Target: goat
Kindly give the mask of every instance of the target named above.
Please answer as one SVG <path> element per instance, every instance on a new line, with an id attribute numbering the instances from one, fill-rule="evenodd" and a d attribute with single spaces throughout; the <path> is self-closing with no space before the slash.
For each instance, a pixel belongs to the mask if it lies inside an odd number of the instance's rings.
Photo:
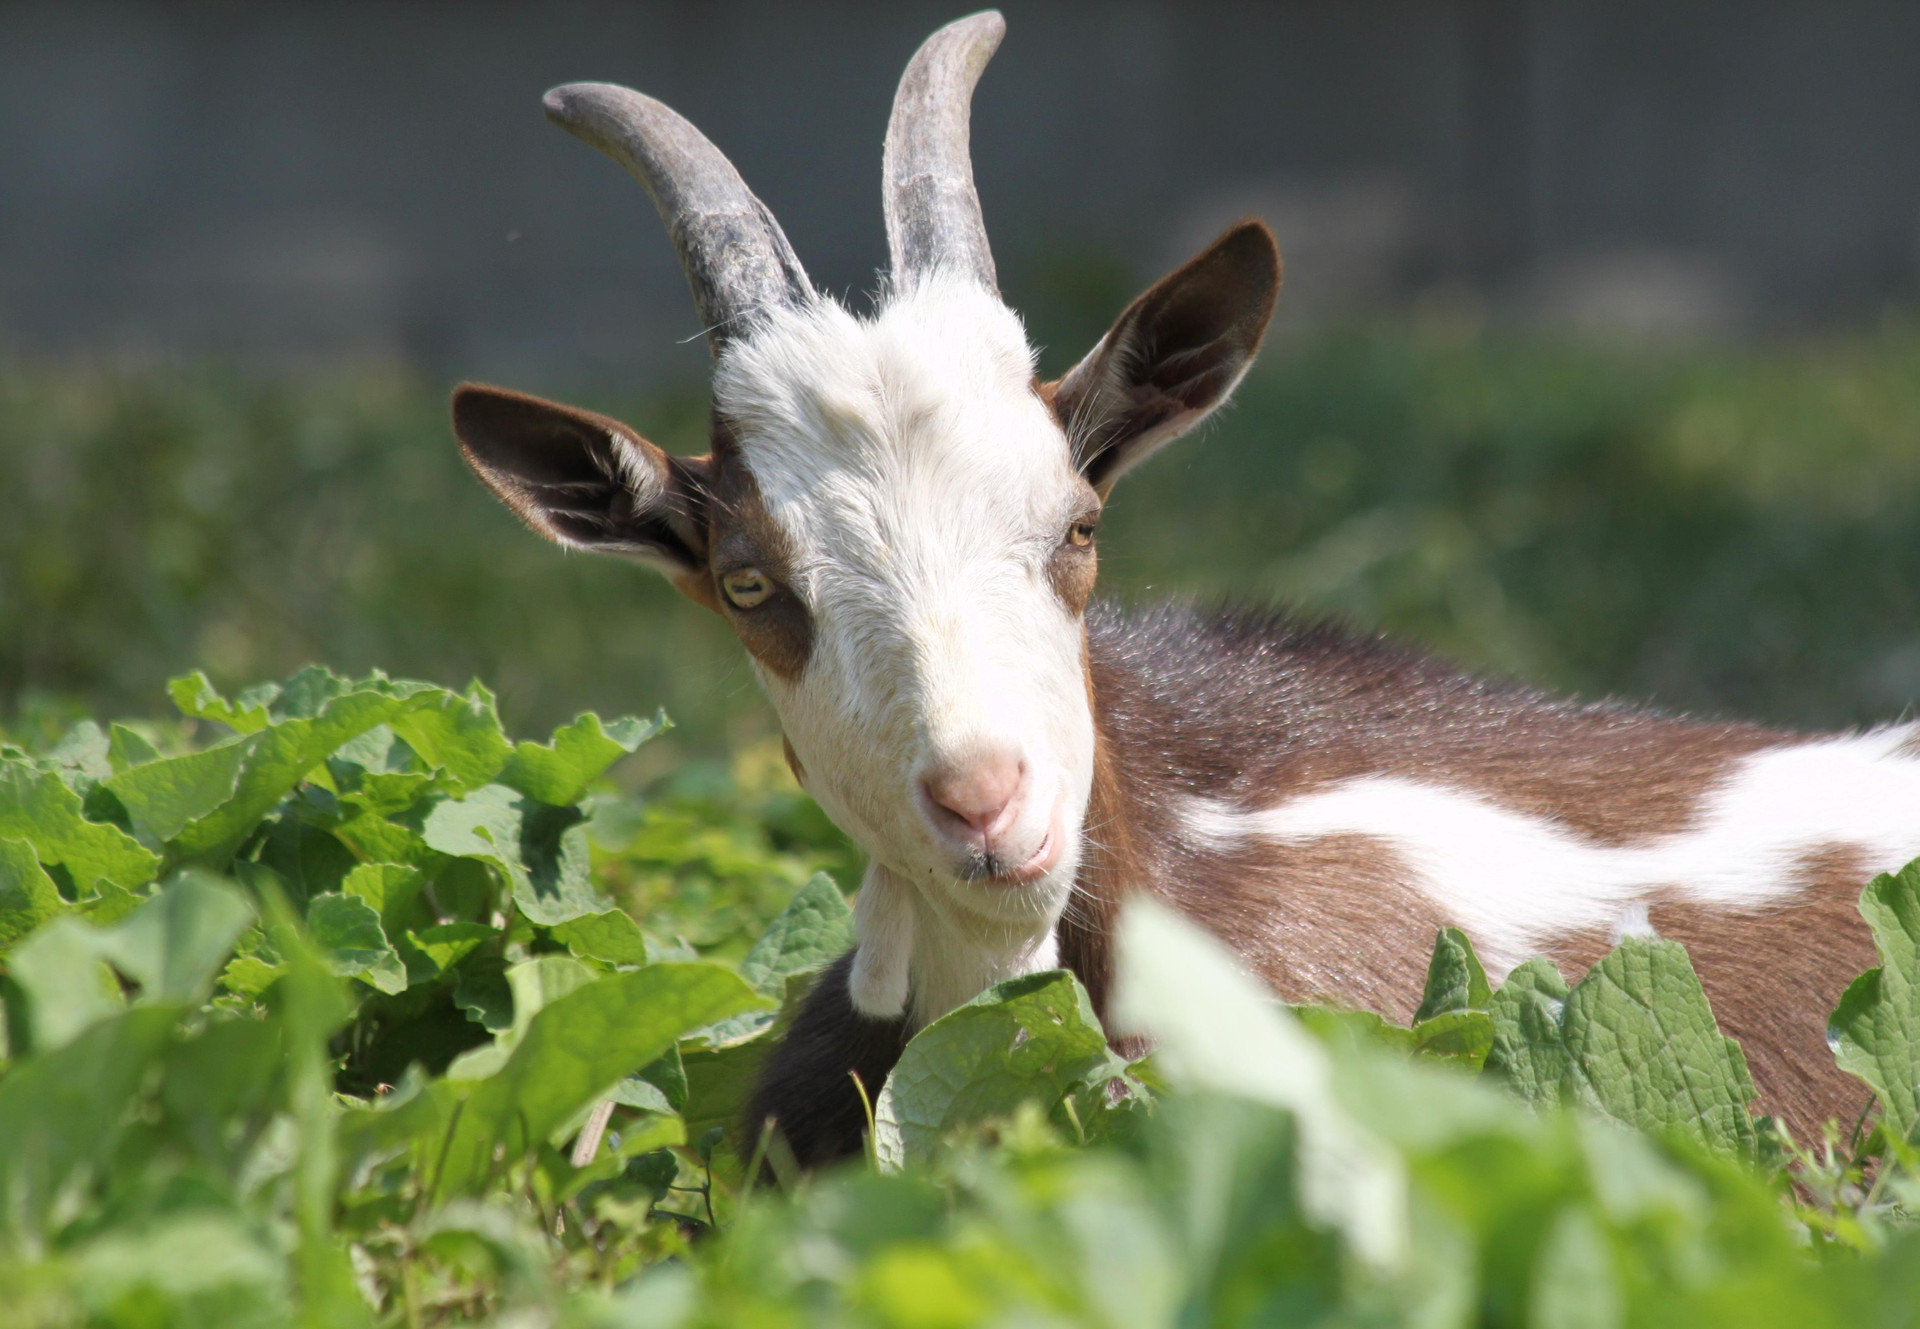
<path id="1" fill-rule="evenodd" d="M 890 281 L 866 318 L 817 293 L 774 219 L 715 146 L 664 104 L 612 84 L 567 84 L 546 95 L 548 115 L 638 176 L 676 243 L 715 359 L 710 453 L 672 457 L 621 422 L 493 387 L 463 384 L 453 399 L 454 426 L 471 469 L 533 529 L 564 545 L 637 557 L 733 625 L 778 713 L 795 778 L 872 858 L 856 898 L 856 947 L 828 969 L 763 1069 L 750 1120 L 773 1119 L 807 1166 L 857 1151 L 865 1119 L 849 1071 L 876 1089 L 911 1033 L 1000 980 L 1064 965 L 1106 1013 L 1112 919 L 1129 892 L 1158 895 L 1225 938 L 1280 996 L 1410 1013 L 1436 927 L 1462 927 L 1496 979 L 1537 953 L 1575 977 L 1626 933 L 1654 931 L 1687 944 L 1723 1027 L 1743 1043 L 1768 1108 L 1802 1133 L 1866 1096 L 1836 1069 L 1823 1037 L 1827 1012 L 1874 951 L 1853 902 L 1864 879 L 1920 855 L 1920 771 L 1914 726 L 1819 737 L 1566 700 L 1470 676 L 1396 646 L 1263 612 L 1129 611 L 1093 601 L 1101 507 L 1123 474 L 1204 419 L 1236 387 L 1259 347 L 1281 284 L 1280 253 L 1264 224 L 1244 220 L 1136 299 L 1088 355 L 1056 382 L 1039 383 L 1021 322 L 1001 301 L 969 158 L 972 90 L 1005 29 L 989 11 L 943 27 L 911 59 L 894 102 L 882 157 Z"/>

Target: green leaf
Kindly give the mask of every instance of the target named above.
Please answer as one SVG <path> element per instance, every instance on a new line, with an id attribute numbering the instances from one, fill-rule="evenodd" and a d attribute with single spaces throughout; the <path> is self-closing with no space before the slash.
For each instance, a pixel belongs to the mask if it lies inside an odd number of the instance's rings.
<path id="1" fill-rule="evenodd" d="M 1439 930 L 1429 968 L 1422 1001 L 1414 1018 L 1416 1024 L 1442 1014 L 1466 1010 L 1487 1011 L 1492 997 L 1490 984 L 1468 938 L 1458 928 L 1446 927 Z"/>
<path id="2" fill-rule="evenodd" d="M 1719 1032 L 1707 999 L 1682 945 L 1654 938 L 1627 937 L 1569 993 L 1544 961 L 1534 961 L 1516 970 L 1493 1002 L 1495 1036 L 1487 1067 L 1531 1100 L 1581 1103 L 1640 1131 L 1686 1136 L 1714 1150 L 1753 1159 L 1759 1143 L 1748 1105 L 1756 1094 L 1739 1045 Z"/>
<path id="3" fill-rule="evenodd" d="M 1865 887 L 1858 905 L 1872 932 L 1881 964 L 1853 980 L 1829 1020 L 1829 1037 L 1841 1068 L 1869 1084 L 1881 1104 L 1884 1125 L 1891 1134 L 1912 1140 L 1920 1123 L 1920 860 L 1895 873 L 1878 876 Z"/>
<path id="4" fill-rule="evenodd" d="M 172 1005 L 154 1005 L 126 1011 L 99 1021 L 56 1050 L 15 1062 L 0 1083 L 0 1174 L 0 1230 L 36 1234 L 68 1180 L 81 1165 L 106 1159 L 127 1122 L 129 1105 L 164 1050 L 182 1009 Z"/>
<path id="5" fill-rule="evenodd" d="M 636 1109 L 659 1113 L 677 1113 L 686 1105 L 688 1098 L 688 1078 L 679 1050 L 675 1047 L 653 1063 L 621 1081 L 608 1095 L 614 1102 Z"/>
<path id="6" fill-rule="evenodd" d="M 222 867 L 261 820 L 316 766 L 347 740 L 431 702 L 439 690 L 373 676 L 356 684 L 310 667 L 290 680 L 269 710 L 269 725 L 220 747 L 131 768 L 104 783 L 127 806 L 139 833 L 165 841 L 168 861 Z"/>
<path id="7" fill-rule="evenodd" d="M 88 821 L 82 815 L 80 797 L 55 774 L 39 771 L 25 761 L 0 760 L 0 838 L 24 840 L 32 845 L 41 864 L 64 869 L 79 900 L 93 894 L 103 879 L 130 890 L 152 880 L 160 867 L 160 860 L 119 827 Z"/>
<path id="8" fill-rule="evenodd" d="M 1421 1020 L 1411 1028 L 1412 1049 L 1416 1054 L 1449 1063 L 1470 1071 L 1481 1069 L 1493 1045 L 1494 1025 L 1490 1013 L 1484 1010 L 1455 1009 Z"/>
<path id="9" fill-rule="evenodd" d="M 1111 1052 L 1084 989 L 1069 971 L 1059 970 L 1007 980 L 930 1024 L 912 1039 L 879 1095 L 875 1107 L 876 1149 L 882 1162 L 893 1167 L 927 1156 L 943 1135 L 956 1125 L 1011 1113 L 1023 1102 L 1035 1099 L 1050 1111 L 1090 1077 L 1103 1072 L 1119 1073 L 1122 1064 Z"/>
<path id="10" fill-rule="evenodd" d="M 451 969 L 476 948 L 498 936 L 498 930 L 488 925 L 473 922 L 455 921 L 412 931 L 407 934 L 414 946 L 441 972 Z"/>
<path id="11" fill-rule="evenodd" d="M 114 742 L 110 742 L 97 723 L 89 719 L 78 722 L 41 758 L 42 765 L 60 775 L 65 782 L 84 798 L 94 785 L 117 769 L 113 756 Z M 116 735 L 122 726 L 114 725 Z"/>
<path id="12" fill-rule="evenodd" d="M 833 879 L 825 873 L 818 873 L 800 890 L 740 963 L 740 973 L 752 987 L 768 996 L 777 996 L 786 977 L 822 969 L 854 945 L 853 914 Z"/>
<path id="13" fill-rule="evenodd" d="M 236 738 L 200 751 L 125 769 L 103 782 L 126 809 L 134 835 L 150 848 L 158 851 L 194 822 L 234 799 L 240 777 L 252 750 L 249 738 Z"/>
<path id="14" fill-rule="evenodd" d="M 110 728 L 111 738 L 107 753 L 108 769 L 99 775 L 103 779 L 113 774 L 160 758 L 161 752 L 143 735 L 123 724 L 115 723 Z"/>
<path id="15" fill-rule="evenodd" d="M 553 939 L 566 945 L 573 954 L 615 965 L 638 966 L 649 962 L 648 947 L 638 923 L 622 910 L 615 909 L 584 915 L 552 927 Z"/>
<path id="16" fill-rule="evenodd" d="M 355 896 L 329 893 L 318 895 L 309 902 L 306 921 L 315 944 L 323 951 L 329 970 L 337 976 L 361 979 L 380 991 L 392 994 L 405 990 L 408 984 L 405 968 L 383 930 L 379 915 L 365 900 Z"/>
<path id="17" fill-rule="evenodd" d="M 475 681 L 463 695 L 441 690 L 422 698 L 414 708 L 391 722 L 393 729 L 427 766 L 446 770 L 460 793 L 473 790 L 492 781 L 506 763 L 511 750 L 501 726 L 492 693 Z"/>
<path id="18" fill-rule="evenodd" d="M 270 684 L 244 693 L 234 702 L 227 701 L 212 685 L 202 671 L 191 673 L 168 681 L 167 691 L 176 708 L 185 716 L 216 721 L 244 734 L 256 732 L 270 723 L 266 705 L 279 695 L 279 686 Z"/>
<path id="19" fill-rule="evenodd" d="M 19 945 L 9 958 L 10 973 L 26 998 L 35 1048 L 42 1051 L 65 1044 L 93 1023 L 116 1013 L 125 1003 L 108 967 L 140 986 L 140 1003 L 171 1002 L 194 1003 L 203 1000 L 254 912 L 244 896 L 228 884 L 196 874 L 183 874 L 112 926 L 93 926 L 72 917 L 60 918 Z"/>
<path id="20" fill-rule="evenodd" d="M 1537 957 L 1514 969 L 1489 1004 L 1494 1028 L 1493 1044 L 1485 1064 L 1487 1074 L 1504 1080 L 1518 1096 L 1537 1105 L 1562 1104 L 1567 1087 L 1575 1073 L 1562 1026 L 1569 988 L 1553 963 Z"/>
<path id="21" fill-rule="evenodd" d="M 540 803 L 503 784 L 488 784 L 461 799 L 442 802 L 426 817 L 421 836 L 431 848 L 449 855 L 489 863 L 509 880 L 518 910 L 531 922 L 551 927 L 585 915 L 605 912 L 612 906 L 591 882 L 583 813 L 577 807 L 555 807 Z"/>
<path id="22" fill-rule="evenodd" d="M 591 783 L 622 757 L 626 756 L 667 727 L 664 712 L 650 721 L 628 716 L 603 724 L 595 713 L 587 712 L 577 716 L 573 723 L 556 730 L 546 746 L 528 741 L 518 743 L 498 780 L 540 802 L 557 806 L 571 805 L 583 797 Z"/>
<path id="23" fill-rule="evenodd" d="M 114 1230 L 97 1237 L 74 1254 L 76 1284 L 100 1323 L 127 1323 L 131 1307 L 165 1307 L 174 1324 L 262 1325 L 291 1322 L 288 1270 L 278 1251 L 250 1225 L 225 1214 L 201 1211 L 171 1215 L 137 1229 Z"/>
<path id="24" fill-rule="evenodd" d="M 61 897 L 54 882 L 41 867 L 32 845 L 23 840 L 0 838 L 0 951 L 4 951 L 45 923 L 65 913 L 69 907 Z"/>
<path id="25" fill-rule="evenodd" d="M 760 1000 L 733 972 L 711 964 L 661 964 L 605 977 L 556 1000 L 534 1015 L 503 1068 L 474 1086 L 448 1140 L 439 1193 L 453 1196 L 478 1191 L 491 1171 L 495 1144 L 503 1145 L 509 1156 L 533 1151 L 573 1115 L 606 1095 L 619 1080 L 660 1058 L 682 1033 L 750 1008 Z"/>
<path id="26" fill-rule="evenodd" d="M 570 957 L 550 953 L 507 967 L 504 980 L 511 995 L 511 1021 L 492 1043 L 467 1050 L 451 1063 L 446 1073 L 448 1080 L 477 1080 L 492 1075 L 503 1066 L 534 1016 L 549 1003 L 597 980 L 600 972 Z"/>
<path id="27" fill-rule="evenodd" d="M 361 898 L 380 916 L 384 928 L 396 925 L 419 897 L 425 880 L 425 873 L 416 866 L 386 863 L 367 863 L 356 866 L 341 879 L 340 893 Z"/>

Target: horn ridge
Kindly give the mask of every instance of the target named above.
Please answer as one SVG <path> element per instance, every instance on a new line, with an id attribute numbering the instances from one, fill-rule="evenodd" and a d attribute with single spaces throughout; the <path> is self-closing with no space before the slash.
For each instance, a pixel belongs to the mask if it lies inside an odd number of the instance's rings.
<path id="1" fill-rule="evenodd" d="M 997 291 L 997 279 L 970 160 L 970 105 L 974 87 L 1005 33 L 1005 21 L 998 11 L 988 10 L 951 22 L 928 37 L 906 67 L 894 98 L 883 155 L 885 217 L 894 280 L 907 285 L 939 267 L 969 273 L 989 291 Z"/>
<path id="2" fill-rule="evenodd" d="M 815 290 L 777 222 L 721 151 L 685 118 L 657 100 L 616 84 L 572 83 L 551 89 L 542 100 L 548 118 L 623 165 L 643 185 L 671 236 L 695 300 L 712 354 L 717 357 L 729 341 L 743 334 L 764 309 L 797 305 L 812 298 Z"/>

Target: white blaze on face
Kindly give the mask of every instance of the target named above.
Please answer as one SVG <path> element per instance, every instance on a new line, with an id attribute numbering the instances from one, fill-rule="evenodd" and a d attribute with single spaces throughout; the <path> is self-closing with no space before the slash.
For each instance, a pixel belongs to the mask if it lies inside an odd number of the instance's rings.
<path id="1" fill-rule="evenodd" d="M 716 407 L 731 422 L 769 518 L 788 538 L 793 590 L 813 616 L 811 656 L 797 681 L 761 672 L 814 794 L 831 816 L 916 895 L 917 934 L 936 923 L 984 930 L 1017 949 L 1053 926 L 1073 881 L 1092 772 L 1093 728 L 1084 678 L 1082 625 L 1051 587 L 1048 561 L 1091 498 L 1051 412 L 1033 390 L 1033 359 L 1019 321 L 998 299 L 965 282 L 935 279 L 895 299 L 868 322 L 828 302 L 776 316 L 757 335 L 730 348 L 716 373 Z M 1052 856 L 1047 871 L 1025 883 L 967 874 L 967 859 L 927 809 L 926 781 L 992 765 L 1018 762 L 1019 791 L 992 836 L 995 861 L 1011 867 Z"/>

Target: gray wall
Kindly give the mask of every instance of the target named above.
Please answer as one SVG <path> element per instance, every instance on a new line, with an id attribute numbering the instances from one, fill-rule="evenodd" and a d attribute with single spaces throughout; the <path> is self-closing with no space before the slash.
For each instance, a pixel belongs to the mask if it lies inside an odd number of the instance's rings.
<path id="1" fill-rule="evenodd" d="M 620 368 L 651 375 L 698 370 L 704 358 L 688 299 L 645 197 L 615 166 L 543 122 L 537 98 L 552 83 L 588 77 L 626 82 L 665 98 L 711 134 L 780 216 L 817 282 L 866 291 L 885 253 L 877 209 L 879 142 L 894 78 L 918 40 L 958 7 L 915 3 L 352 3 L 0 3 L 0 348 L 36 353 L 208 354 L 258 361 L 399 353 L 444 370 L 541 379 Z M 974 144 L 985 208 L 1011 289 L 1069 259 L 1148 276 L 1220 222 L 1252 209 L 1273 220 L 1290 262 L 1286 316 L 1295 326 L 1387 307 L 1670 333 L 1766 332 L 1871 319 L 1920 292 L 1920 6 L 1908 0 L 1433 0 L 1136 0 L 1132 3 L 1007 3 L 1010 36 L 979 89 Z"/>

